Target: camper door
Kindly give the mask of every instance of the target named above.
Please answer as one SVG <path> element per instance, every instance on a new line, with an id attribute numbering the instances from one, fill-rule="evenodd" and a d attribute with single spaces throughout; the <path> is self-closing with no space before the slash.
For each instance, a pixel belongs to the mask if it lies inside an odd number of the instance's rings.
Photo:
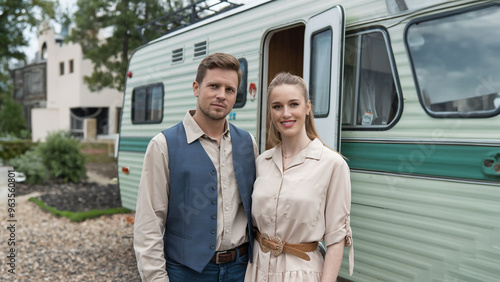
<path id="1" fill-rule="evenodd" d="M 333 149 L 340 151 L 341 107 L 341 84 L 343 64 L 344 36 L 344 9 L 340 6 L 336 6 L 310 18 L 306 25 L 304 45 L 304 60 L 303 77 L 309 87 L 310 99 L 313 107 L 315 122 L 318 132 L 323 142 Z"/>
<path id="2" fill-rule="evenodd" d="M 264 67 L 262 80 L 263 86 L 262 93 L 259 130 L 259 143 L 262 151 L 272 146 L 266 139 L 270 121 L 266 120 L 267 104 L 267 86 L 276 74 L 283 71 L 303 77 L 308 87 L 313 108 L 316 126 L 320 136 L 324 143 L 336 150 L 340 150 L 340 119 L 341 115 L 340 102 L 341 89 L 340 84 L 342 76 L 344 41 L 344 12 L 342 6 L 336 6 L 307 19 L 306 24 L 300 23 L 275 29 L 266 34 L 264 41 Z"/>

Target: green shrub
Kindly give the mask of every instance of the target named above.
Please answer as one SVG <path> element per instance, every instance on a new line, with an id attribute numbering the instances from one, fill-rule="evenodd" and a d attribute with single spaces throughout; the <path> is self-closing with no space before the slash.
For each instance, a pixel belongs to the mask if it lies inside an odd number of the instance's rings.
<path id="1" fill-rule="evenodd" d="M 16 171 L 25 173 L 26 178 L 25 182 L 29 184 L 40 184 L 44 182 L 49 179 L 49 174 L 47 170 L 42 161 L 42 157 L 40 155 L 38 151 L 35 147 L 24 154 L 16 158 L 11 159 L 7 162 L 13 166 Z"/>
<path id="2" fill-rule="evenodd" d="M 45 142 L 39 144 L 37 149 L 41 156 L 43 163 L 48 170 L 52 178 L 63 180 L 65 182 L 72 182 L 76 183 L 86 178 L 85 157 L 82 153 L 79 141 L 71 137 L 70 133 L 66 131 L 58 131 L 48 135 Z"/>
<path id="3" fill-rule="evenodd" d="M 35 145 L 34 144 L 31 140 L 0 140 L 0 159 L 7 161 L 12 158 L 16 158 L 22 155 Z"/>

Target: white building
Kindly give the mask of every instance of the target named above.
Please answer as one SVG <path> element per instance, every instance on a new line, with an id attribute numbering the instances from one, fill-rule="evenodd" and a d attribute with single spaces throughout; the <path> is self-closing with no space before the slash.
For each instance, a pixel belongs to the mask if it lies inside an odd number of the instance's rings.
<path id="1" fill-rule="evenodd" d="M 70 130 L 74 136 L 84 139 L 92 139 L 98 137 L 104 137 L 117 133 L 124 94 L 114 89 L 105 89 L 92 93 L 84 82 L 84 76 L 91 75 L 93 68 L 91 61 L 83 58 L 83 53 L 80 45 L 72 43 L 63 43 L 63 38 L 51 28 L 40 27 L 38 39 L 38 48 L 41 60 L 46 62 L 47 96 L 46 108 L 34 108 L 31 113 L 32 129 L 32 141 L 44 141 L 48 133 L 59 130 Z"/>

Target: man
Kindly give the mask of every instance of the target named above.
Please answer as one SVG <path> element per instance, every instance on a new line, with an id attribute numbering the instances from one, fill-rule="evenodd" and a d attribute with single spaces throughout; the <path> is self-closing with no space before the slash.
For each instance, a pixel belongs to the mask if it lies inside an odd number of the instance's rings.
<path id="1" fill-rule="evenodd" d="M 253 138 L 250 134 L 228 123 L 226 117 L 231 111 L 236 99 L 237 91 L 241 78 L 241 72 L 238 60 L 230 54 L 216 53 L 208 56 L 200 63 L 193 87 L 194 94 L 197 98 L 196 110 L 187 113 L 182 123 L 166 130 L 152 138 L 145 154 L 143 170 L 138 194 L 134 230 L 134 246 L 139 272 L 143 281 L 243 281 L 248 259 L 251 261 L 253 241 L 251 214 L 251 195 L 255 178 L 255 158 L 257 154 L 257 147 Z"/>

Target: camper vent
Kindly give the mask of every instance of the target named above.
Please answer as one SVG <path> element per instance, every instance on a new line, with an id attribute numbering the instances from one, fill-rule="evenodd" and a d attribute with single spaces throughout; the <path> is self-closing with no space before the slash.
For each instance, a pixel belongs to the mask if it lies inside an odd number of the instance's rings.
<path id="1" fill-rule="evenodd" d="M 184 58 L 183 55 L 183 48 L 179 48 L 172 51 L 172 63 L 182 62 Z"/>
<path id="2" fill-rule="evenodd" d="M 203 42 L 195 43 L 194 46 L 194 56 L 195 58 L 200 57 L 204 57 L 207 53 L 207 41 L 201 41 Z"/>

